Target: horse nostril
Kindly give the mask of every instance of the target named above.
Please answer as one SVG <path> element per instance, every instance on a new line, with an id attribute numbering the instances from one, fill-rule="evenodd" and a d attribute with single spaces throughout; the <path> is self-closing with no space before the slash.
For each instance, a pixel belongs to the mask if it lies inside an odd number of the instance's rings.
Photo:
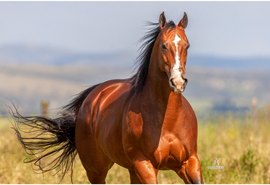
<path id="1" fill-rule="evenodd" d="M 185 84 L 189 83 L 188 82 L 188 79 L 184 78 Z"/>
<path id="2" fill-rule="evenodd" d="M 170 81 L 171 85 L 175 87 L 175 82 L 174 84 L 173 79 L 170 79 Z"/>

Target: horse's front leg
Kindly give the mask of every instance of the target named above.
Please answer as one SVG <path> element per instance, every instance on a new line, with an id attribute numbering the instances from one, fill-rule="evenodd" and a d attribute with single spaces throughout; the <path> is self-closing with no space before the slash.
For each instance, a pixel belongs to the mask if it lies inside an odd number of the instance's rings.
<path id="1" fill-rule="evenodd" d="M 198 155 L 193 155 L 189 157 L 189 159 L 184 162 L 181 168 L 177 173 L 184 181 L 186 183 L 198 184 L 202 184 L 203 182 L 202 174 L 201 169 L 200 162 L 197 156 Z"/>
<path id="2" fill-rule="evenodd" d="M 154 168 L 150 160 L 149 160 L 141 154 L 138 154 L 134 156 L 132 160 L 133 164 L 133 169 L 129 171 L 134 171 L 137 176 L 139 181 L 144 184 L 156 184 L 157 182 L 157 169 Z M 131 175 L 133 175 L 132 173 Z"/>

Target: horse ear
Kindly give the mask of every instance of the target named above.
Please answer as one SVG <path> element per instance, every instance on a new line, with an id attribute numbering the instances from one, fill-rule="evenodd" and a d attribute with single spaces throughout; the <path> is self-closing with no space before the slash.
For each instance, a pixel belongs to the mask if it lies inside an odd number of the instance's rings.
<path id="1" fill-rule="evenodd" d="M 178 26 L 184 28 L 185 29 L 187 27 L 188 23 L 188 18 L 186 13 L 185 11 L 183 17 L 178 24 Z"/>
<path id="2" fill-rule="evenodd" d="M 160 28 L 163 28 L 165 26 L 166 22 L 166 18 L 164 14 L 164 12 L 162 12 L 159 17 L 159 24 Z"/>

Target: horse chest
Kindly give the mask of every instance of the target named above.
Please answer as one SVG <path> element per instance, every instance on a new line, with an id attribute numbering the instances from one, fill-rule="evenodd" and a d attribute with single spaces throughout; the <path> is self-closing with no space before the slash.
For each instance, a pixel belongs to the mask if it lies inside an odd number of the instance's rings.
<path id="1" fill-rule="evenodd" d="M 195 134 L 195 129 L 189 123 L 191 122 L 186 122 L 185 118 L 179 118 L 169 122 L 167 120 L 163 122 L 160 127 L 158 126 L 147 126 L 151 124 L 147 124 L 143 127 L 144 131 L 141 137 L 141 147 L 142 151 L 144 151 L 146 156 L 150 159 L 155 168 L 160 169 L 172 169 L 177 170 L 182 166 L 183 162 L 187 160 L 190 154 L 194 149 L 195 144 L 197 140 L 192 140 Z M 178 124 L 172 124 L 176 122 Z"/>
<path id="2" fill-rule="evenodd" d="M 193 128 L 190 123 L 190 118 L 183 109 L 176 109 L 171 106 L 166 109 L 165 114 L 158 112 L 153 112 L 154 108 L 149 108 L 142 111 L 130 111 L 128 114 L 130 119 L 129 119 L 128 125 L 130 137 L 132 141 L 129 140 L 128 142 L 131 146 L 135 147 L 139 146 L 140 150 L 152 163 L 157 169 L 179 169 L 183 163 L 187 159 L 192 147 L 192 143 L 186 133 L 189 133 L 190 136 L 195 133 Z M 152 113 L 147 114 L 150 109 Z"/>
<path id="3" fill-rule="evenodd" d="M 185 161 L 187 157 L 187 153 L 184 146 L 179 139 L 175 136 L 171 134 L 167 134 L 169 135 L 164 135 L 160 137 L 158 144 L 158 146 L 154 148 L 151 152 L 149 149 L 150 158 L 152 159 L 152 162 L 157 169 L 168 169 L 166 168 L 172 169 L 176 169 L 180 167 L 183 161 Z"/>

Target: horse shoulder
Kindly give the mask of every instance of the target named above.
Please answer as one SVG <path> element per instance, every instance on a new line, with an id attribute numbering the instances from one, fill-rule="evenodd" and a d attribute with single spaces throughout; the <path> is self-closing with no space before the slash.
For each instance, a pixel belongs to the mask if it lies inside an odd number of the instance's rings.
<path id="1" fill-rule="evenodd" d="M 185 116 L 185 120 L 186 124 L 188 124 L 193 127 L 193 130 L 197 132 L 197 118 L 193 109 L 191 105 L 186 99 L 183 95 L 182 101 L 183 105 L 183 108 L 182 108 L 184 112 Z"/>
<path id="2" fill-rule="evenodd" d="M 182 102 L 182 106 L 183 106 L 180 112 L 183 116 L 182 115 L 181 123 L 177 123 L 179 124 L 179 132 L 178 139 L 179 137 L 179 142 L 181 142 L 185 148 L 187 152 L 187 155 L 192 155 L 197 149 L 197 125 L 197 119 L 193 109 L 189 102 L 186 100 L 184 96 L 183 95 Z"/>

